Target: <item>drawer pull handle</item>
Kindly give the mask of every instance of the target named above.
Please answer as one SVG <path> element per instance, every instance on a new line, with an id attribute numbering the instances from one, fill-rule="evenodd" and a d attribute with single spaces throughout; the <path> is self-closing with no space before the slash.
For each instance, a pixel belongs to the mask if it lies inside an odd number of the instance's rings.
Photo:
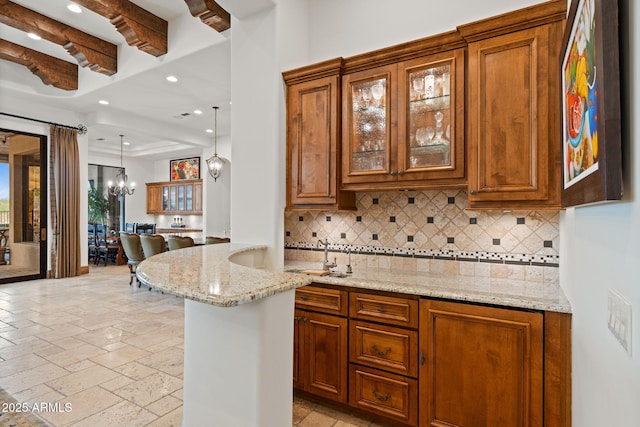
<path id="1" fill-rule="evenodd" d="M 387 347 L 384 351 L 379 350 L 375 344 L 372 347 L 372 351 L 379 356 L 384 356 L 388 355 L 391 351 L 392 350 L 391 347 Z"/>
<path id="2" fill-rule="evenodd" d="M 386 310 L 383 306 L 379 306 L 377 309 L 378 312 L 381 313 L 385 313 L 386 311 Z"/>
<path id="3" fill-rule="evenodd" d="M 387 394 L 383 396 L 379 394 L 378 393 L 374 388 L 372 391 L 372 394 L 380 401 L 387 401 L 390 399 L 391 395 L 392 394 L 388 393 Z"/>
<path id="4" fill-rule="evenodd" d="M 307 301 L 308 299 L 308 297 L 304 295 L 300 296 L 300 299 L 303 301 Z"/>

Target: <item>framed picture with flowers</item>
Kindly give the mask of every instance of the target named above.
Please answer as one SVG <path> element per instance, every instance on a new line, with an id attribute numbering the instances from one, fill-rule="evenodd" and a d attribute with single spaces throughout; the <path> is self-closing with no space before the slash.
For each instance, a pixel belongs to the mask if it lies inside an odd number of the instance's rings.
<path id="1" fill-rule="evenodd" d="M 622 172 L 620 78 L 618 30 L 619 25 L 617 0 L 572 0 L 564 35 L 561 61 L 562 99 L 562 125 L 563 181 L 562 203 L 565 207 L 622 199 Z"/>
<path id="2" fill-rule="evenodd" d="M 196 179 L 200 179 L 200 157 L 193 157 L 189 158 L 172 160 L 170 162 L 170 181 L 174 181 Z"/>

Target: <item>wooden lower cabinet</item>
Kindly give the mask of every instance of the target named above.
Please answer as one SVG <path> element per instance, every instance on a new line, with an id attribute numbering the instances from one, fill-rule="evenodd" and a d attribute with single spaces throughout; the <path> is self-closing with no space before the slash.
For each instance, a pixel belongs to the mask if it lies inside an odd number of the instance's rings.
<path id="1" fill-rule="evenodd" d="M 418 383 L 415 379 L 380 371 L 351 363 L 350 370 L 349 386 L 350 392 L 350 405 L 369 412 L 380 415 L 389 419 L 396 420 L 408 425 L 415 426 L 418 419 Z"/>
<path id="2" fill-rule="evenodd" d="M 543 420 L 543 314 L 539 313 L 425 299 L 421 301 L 420 311 L 421 323 L 420 346 L 426 355 L 426 364 L 420 368 L 420 426 L 472 427 L 506 426 L 513 427 L 542 427 Z"/>
<path id="3" fill-rule="evenodd" d="M 294 332 L 294 388 L 328 399 L 343 403 L 347 403 L 347 378 L 348 354 L 347 339 L 348 331 L 346 318 L 296 309 L 295 313 Z"/>
<path id="4" fill-rule="evenodd" d="M 379 417 L 381 422 L 397 426 L 446 427 L 571 427 L 571 314 L 544 312 L 429 299 L 416 296 L 335 286 L 325 287 L 319 285 L 304 287 L 296 291 L 296 306 L 294 328 L 294 389 Z"/>

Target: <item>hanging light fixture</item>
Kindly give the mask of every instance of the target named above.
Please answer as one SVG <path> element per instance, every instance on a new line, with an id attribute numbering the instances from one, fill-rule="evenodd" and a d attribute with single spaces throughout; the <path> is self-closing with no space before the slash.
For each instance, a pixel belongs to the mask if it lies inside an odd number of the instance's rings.
<path id="1" fill-rule="evenodd" d="M 118 196 L 133 195 L 135 190 L 135 184 L 136 183 L 132 182 L 130 188 L 127 184 L 128 180 L 128 176 L 124 173 L 123 160 L 123 139 L 124 135 L 120 134 L 121 142 L 121 152 L 120 158 L 121 162 L 120 171 L 116 176 L 116 181 L 115 186 L 112 181 L 108 181 L 109 193 L 114 196 Z"/>
<path id="2" fill-rule="evenodd" d="M 217 181 L 217 178 L 221 175 L 225 162 L 222 158 L 218 156 L 217 151 L 217 112 L 219 107 L 215 106 L 211 108 L 213 108 L 215 112 L 214 131 L 214 155 L 208 159 L 206 161 L 209 170 L 209 174 L 214 178 L 214 181 Z"/>

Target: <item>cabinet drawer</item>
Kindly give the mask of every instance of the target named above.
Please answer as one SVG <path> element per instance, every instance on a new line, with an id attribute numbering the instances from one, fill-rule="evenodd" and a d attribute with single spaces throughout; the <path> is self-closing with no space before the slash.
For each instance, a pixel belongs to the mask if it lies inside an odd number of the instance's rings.
<path id="1" fill-rule="evenodd" d="M 360 321 L 350 321 L 350 361 L 412 377 L 417 377 L 417 357 L 418 335 L 416 331 L 364 322 Z"/>
<path id="2" fill-rule="evenodd" d="M 296 289 L 295 302 L 297 308 L 307 309 L 321 312 L 346 316 L 348 313 L 348 304 L 347 291 L 325 288 L 314 286 L 306 286 Z"/>
<path id="3" fill-rule="evenodd" d="M 362 367 L 351 364 L 350 369 L 350 405 L 395 420 L 414 426 L 417 424 L 418 390 L 417 380 Z"/>
<path id="4" fill-rule="evenodd" d="M 407 327 L 414 328 L 418 328 L 418 300 L 413 300 L 396 297 L 363 293 L 353 292 L 350 295 L 350 316 L 354 318 L 377 321 Z"/>

